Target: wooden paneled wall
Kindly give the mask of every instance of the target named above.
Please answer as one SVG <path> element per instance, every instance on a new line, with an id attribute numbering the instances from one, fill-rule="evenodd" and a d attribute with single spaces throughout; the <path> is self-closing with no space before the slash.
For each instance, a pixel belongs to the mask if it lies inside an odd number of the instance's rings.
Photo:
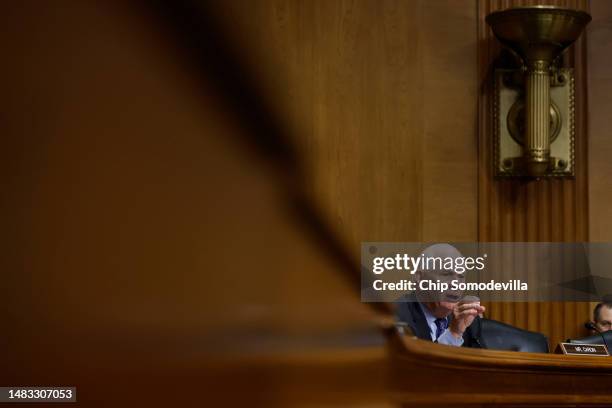
<path id="1" fill-rule="evenodd" d="M 450 1 L 316 1 L 266 0 L 249 7 L 238 1 L 215 3 L 218 14 L 222 16 L 246 60 L 257 74 L 266 95 L 286 120 L 288 128 L 306 162 L 308 190 L 357 260 L 361 241 L 476 241 L 477 211 L 477 152 L 475 143 L 477 96 L 476 75 L 476 2 L 472 0 Z"/>
<path id="2" fill-rule="evenodd" d="M 609 68 L 612 63 L 612 2 L 603 0 L 590 0 L 589 5 L 593 19 L 588 28 L 587 48 L 588 118 L 588 136 L 589 210 L 589 242 L 612 242 L 612 237 L 612 183 L 612 159 L 612 142 L 609 129 L 609 116 L 612 111 L 612 76 Z M 596 303 L 592 303 L 589 308 L 593 309 Z"/>
<path id="3" fill-rule="evenodd" d="M 612 241 L 612 164 L 612 139 L 610 135 L 610 114 L 612 110 L 612 37 L 612 2 L 603 0 L 590 0 L 590 6 L 593 20 L 589 26 L 588 35 L 588 88 L 589 150 L 589 228 L 590 240 L 594 242 L 608 242 Z"/>
<path id="4" fill-rule="evenodd" d="M 565 60 L 576 70 L 577 124 L 577 176 L 575 180 L 546 180 L 537 182 L 495 181 L 490 170 L 490 69 L 501 48 L 484 21 L 485 15 L 495 10 L 527 4 L 553 4 L 588 10 L 588 1 L 518 1 L 408 2 L 390 1 L 374 2 L 269 0 L 247 9 L 238 2 L 217 2 L 215 7 L 259 79 L 264 93 L 287 121 L 286 125 L 306 162 L 308 191 L 357 259 L 360 242 L 368 240 L 401 241 L 536 241 L 580 242 L 589 240 L 589 216 L 586 103 L 586 35 L 569 51 Z M 562 338 L 584 334 L 582 324 L 591 313 L 587 303 L 506 303 L 489 305 L 489 316 L 527 329 L 545 332 L 553 344 Z"/>
<path id="5" fill-rule="evenodd" d="M 478 2 L 479 24 L 479 81 L 480 85 L 479 102 L 479 164 L 478 237 L 480 241 L 499 242 L 503 241 L 538 242 L 583 242 L 589 239 L 587 146 L 588 148 L 587 118 L 586 45 L 587 35 L 583 35 L 567 52 L 566 63 L 575 69 L 576 99 L 576 179 L 541 180 L 537 181 L 495 180 L 492 173 L 492 132 L 491 109 L 492 87 L 491 75 L 495 58 L 499 55 L 501 47 L 485 21 L 486 15 L 494 11 L 516 6 L 548 4 L 588 11 L 588 2 L 584 0 L 554 1 L 488 0 Z M 564 339 L 585 334 L 583 324 L 590 315 L 590 303 L 566 302 L 494 303 L 489 305 L 488 316 L 526 329 L 542 332 L 547 335 L 552 346 Z"/>

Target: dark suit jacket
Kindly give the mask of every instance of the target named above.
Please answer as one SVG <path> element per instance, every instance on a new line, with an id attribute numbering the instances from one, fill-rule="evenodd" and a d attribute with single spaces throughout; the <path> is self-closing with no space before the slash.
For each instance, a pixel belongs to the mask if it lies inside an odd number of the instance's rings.
<path id="1" fill-rule="evenodd" d="M 410 301 L 397 303 L 397 320 L 404 323 L 411 329 L 415 336 L 421 339 L 432 341 L 430 328 L 428 324 L 425 316 L 419 304 L 413 297 Z M 477 318 L 472 325 L 466 329 L 463 336 L 464 342 L 462 347 L 480 347 L 479 342 L 475 337 L 473 327 L 476 323 Z M 450 317 L 452 320 L 452 315 Z"/>

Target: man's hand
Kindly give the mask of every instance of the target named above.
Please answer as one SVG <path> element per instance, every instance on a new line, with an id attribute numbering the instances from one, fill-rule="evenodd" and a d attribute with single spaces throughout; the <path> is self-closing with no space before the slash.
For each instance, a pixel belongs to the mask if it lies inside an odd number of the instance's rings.
<path id="1" fill-rule="evenodd" d="M 472 323 L 477 315 L 484 313 L 485 307 L 480 305 L 479 303 L 457 303 L 453 309 L 453 318 L 449 325 L 449 329 L 452 335 L 457 338 L 462 337 L 465 331 Z"/>

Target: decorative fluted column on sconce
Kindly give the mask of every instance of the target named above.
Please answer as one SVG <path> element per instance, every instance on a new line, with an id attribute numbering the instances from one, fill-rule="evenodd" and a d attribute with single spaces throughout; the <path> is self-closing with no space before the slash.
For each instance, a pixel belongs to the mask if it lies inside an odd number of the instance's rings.
<path id="1" fill-rule="evenodd" d="M 525 152 L 524 156 L 527 173 L 531 175 L 540 175 L 545 173 L 549 166 L 550 154 L 550 82 L 549 65 L 544 61 L 539 60 L 528 64 L 526 78 L 526 108 L 525 123 L 526 135 Z"/>

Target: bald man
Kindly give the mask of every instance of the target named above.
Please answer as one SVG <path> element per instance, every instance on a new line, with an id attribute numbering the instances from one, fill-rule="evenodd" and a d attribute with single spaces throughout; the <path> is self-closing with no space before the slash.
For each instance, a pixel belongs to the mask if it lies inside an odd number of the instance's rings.
<path id="1" fill-rule="evenodd" d="M 417 292 L 403 299 L 398 303 L 397 312 L 397 319 L 409 327 L 415 336 L 422 339 L 453 346 L 479 347 L 479 342 L 470 328 L 476 317 L 483 314 L 485 309 L 475 297 L 461 301 L 462 292 L 448 290 L 444 292 Z M 449 282 L 455 279 L 462 283 L 465 279 L 464 274 L 451 270 L 429 270 L 421 269 L 414 274 L 417 281 L 426 280 Z M 425 257 L 457 258 L 463 255 L 454 247 L 447 244 L 436 244 L 427 248 L 422 252 Z"/>

